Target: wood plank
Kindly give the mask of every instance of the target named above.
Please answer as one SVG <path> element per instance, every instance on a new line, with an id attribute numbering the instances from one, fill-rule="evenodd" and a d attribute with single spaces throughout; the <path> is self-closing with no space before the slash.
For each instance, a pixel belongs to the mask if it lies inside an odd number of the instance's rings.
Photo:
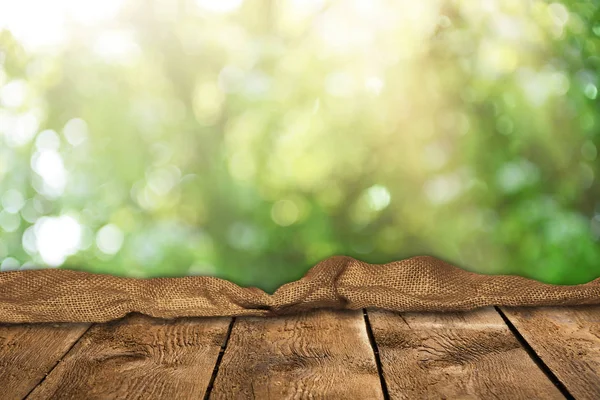
<path id="1" fill-rule="evenodd" d="M 536 365 L 493 307 L 466 313 L 396 313 L 380 310 L 368 310 L 368 319 L 374 335 L 390 397 L 396 399 L 446 398 L 451 399 L 493 398 L 498 399 L 565 399 L 562 394 Z"/>
<path id="2" fill-rule="evenodd" d="M 566 388 L 571 395 L 578 399 L 600 399 L 600 306 L 580 306 L 576 307 L 513 308 L 501 307 L 502 311 L 536 353 Z"/>
<path id="3" fill-rule="evenodd" d="M 230 318 L 184 318 L 172 320 L 155 319 L 138 314 L 134 314 L 124 319 L 93 326 L 28 398 L 33 399 L 61 399 L 65 398 L 80 399 L 197 399 L 203 396 L 209 384 L 217 357 L 228 332 Z"/>
<path id="4" fill-rule="evenodd" d="M 250 317 L 238 318 L 233 328 L 211 395 L 211 399 L 311 399 L 315 398 L 338 399 L 382 399 L 383 395 L 374 355 L 367 332 L 362 311 L 336 311 L 322 309 L 311 312 L 273 318 Z"/>
<path id="5" fill-rule="evenodd" d="M 2 391 L 1 398 L 7 400 L 24 398 L 45 376 L 60 360 L 85 332 L 91 324 L 0 324 L 0 387 Z"/>

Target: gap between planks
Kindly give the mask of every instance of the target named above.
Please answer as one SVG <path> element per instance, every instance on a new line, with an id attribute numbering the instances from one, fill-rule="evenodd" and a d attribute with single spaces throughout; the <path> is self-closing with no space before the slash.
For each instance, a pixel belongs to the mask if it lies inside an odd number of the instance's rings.
<path id="1" fill-rule="evenodd" d="M 389 393 L 383 372 L 382 367 L 381 361 L 379 353 L 377 344 L 375 339 L 373 333 L 366 308 L 362 308 L 365 324 L 365 325 L 371 346 L 373 351 L 378 373 L 380 380 L 383 395 L 385 400 L 389 400 L 390 398 Z"/>
<path id="2" fill-rule="evenodd" d="M 498 306 L 494 306 L 495 309 L 501 317 L 508 328 L 538 367 L 564 396 L 568 400 L 574 400 L 575 398 L 569 391 L 565 385 L 560 380 L 552 371 L 549 366 L 545 364 L 541 357 L 537 354 L 531 345 L 527 341 L 515 326 Z"/>
<path id="3" fill-rule="evenodd" d="M 47 323 L 43 324 L 0 324 L 0 389 L 5 400 L 22 399 L 30 394 L 47 376 L 90 328 L 91 324 L 82 323 L 76 324 L 58 323 L 54 324 Z"/>
<path id="4" fill-rule="evenodd" d="M 212 391 L 213 386 L 214 388 L 214 383 L 217 376 L 220 365 L 222 361 L 223 356 L 226 350 L 233 327 L 237 317 L 233 317 L 229 325 L 227 333 L 224 341 L 222 345 L 218 356 L 215 365 L 211 378 L 205 393 L 204 400 L 208 400 Z"/>
<path id="5" fill-rule="evenodd" d="M 59 364 L 63 360 L 66 355 L 72 351 L 72 350 L 86 333 L 87 333 L 94 324 L 90 323 L 87 327 L 81 334 L 78 339 L 73 342 L 60 358 L 58 358 L 52 367 L 47 371 L 42 379 L 35 385 L 31 389 L 23 398 L 24 399 L 28 398 L 33 391 L 39 386 L 43 384 L 46 379 Z"/>
<path id="6" fill-rule="evenodd" d="M 579 305 L 581 306 L 529 307 L 500 307 L 501 311 L 548 368 L 566 388 L 573 397 L 583 400 L 595 400 L 600 398 L 600 305 Z"/>

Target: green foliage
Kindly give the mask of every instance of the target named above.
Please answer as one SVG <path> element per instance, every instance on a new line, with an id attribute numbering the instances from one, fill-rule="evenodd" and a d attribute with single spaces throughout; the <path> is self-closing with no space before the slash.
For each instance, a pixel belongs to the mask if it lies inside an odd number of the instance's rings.
<path id="1" fill-rule="evenodd" d="M 54 266 L 134 277 L 212 275 L 271 291 L 283 283 L 299 278 L 315 263 L 334 254 L 346 254 L 376 264 L 428 253 L 477 272 L 518 274 L 551 283 L 576 284 L 600 276 L 600 220 L 598 74 L 600 67 L 600 9 L 597 2 L 567 0 L 561 2 L 502 0 L 475 2 L 465 0 L 409 2 L 385 1 L 207 1 L 125 0 L 114 16 L 83 23 L 75 17 L 67 24 L 39 18 L 45 33 L 34 42 L 26 19 L 0 21 L 0 256 L 2 270 Z M 58 26 L 68 30 L 62 41 L 40 44 Z"/>

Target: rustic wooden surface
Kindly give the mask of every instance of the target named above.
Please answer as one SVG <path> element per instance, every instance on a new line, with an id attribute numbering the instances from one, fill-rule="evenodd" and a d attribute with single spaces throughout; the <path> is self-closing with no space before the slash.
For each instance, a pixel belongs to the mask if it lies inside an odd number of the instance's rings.
<path id="1" fill-rule="evenodd" d="M 186 318 L 162 320 L 135 314 L 104 324 L 52 324 L 0 325 L 0 399 L 346 399 L 600 399 L 600 306 L 562 308 L 486 308 L 464 313 L 396 313 L 380 310 L 339 311 L 323 309 L 296 315 L 259 318 Z"/>

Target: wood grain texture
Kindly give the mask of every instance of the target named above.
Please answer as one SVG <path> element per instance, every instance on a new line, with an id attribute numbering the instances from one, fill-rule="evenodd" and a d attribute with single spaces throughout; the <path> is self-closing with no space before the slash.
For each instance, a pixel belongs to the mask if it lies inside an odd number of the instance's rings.
<path id="1" fill-rule="evenodd" d="M 28 324 L 18 325 L 0 324 L 0 398 L 7 400 L 24 398 L 45 376 L 59 361 L 85 332 L 91 324 Z"/>
<path id="2" fill-rule="evenodd" d="M 384 376 L 391 399 L 565 399 L 560 392 L 537 366 L 510 331 L 498 313 L 492 308 L 484 308 L 472 312 L 458 313 L 396 313 L 379 310 L 368 310 L 369 320 L 378 349 Z"/>
<path id="3" fill-rule="evenodd" d="M 380 399 L 383 395 L 374 355 L 367 333 L 362 311 L 334 311 L 323 309 L 305 313 L 274 318 L 247 317 L 236 319 L 211 395 L 211 399 Z"/>
<path id="4" fill-rule="evenodd" d="M 600 306 L 581 306 L 579 307 L 525 308 L 501 308 L 502 311 L 536 353 L 575 398 L 580 399 L 600 399 Z"/>
<path id="5" fill-rule="evenodd" d="M 186 318 L 171 320 L 153 319 L 136 313 L 122 320 L 93 326 L 28 398 L 36 399 L 201 399 L 207 388 L 222 344 L 227 334 L 230 318 Z"/>

